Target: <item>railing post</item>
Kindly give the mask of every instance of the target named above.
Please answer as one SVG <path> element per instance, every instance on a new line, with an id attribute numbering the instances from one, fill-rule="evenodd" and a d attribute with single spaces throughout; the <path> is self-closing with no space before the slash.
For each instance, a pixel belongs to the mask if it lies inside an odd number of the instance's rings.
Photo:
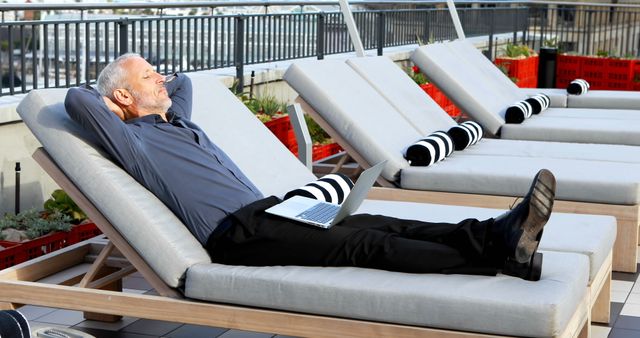
<path id="1" fill-rule="evenodd" d="M 119 30 L 119 55 L 122 55 L 128 53 L 128 32 L 129 20 L 125 18 L 124 20 L 118 22 Z"/>
<path id="2" fill-rule="evenodd" d="M 236 70 L 236 77 L 238 81 L 236 89 L 238 93 L 242 92 L 244 87 L 244 17 L 240 15 L 235 18 L 235 38 L 234 55 Z"/>
<path id="3" fill-rule="evenodd" d="M 525 13 L 526 15 L 524 16 L 525 20 L 525 23 L 523 27 L 522 34 L 522 44 L 526 44 L 529 27 L 529 20 L 528 20 L 530 13 L 530 7 L 526 7 L 525 9 Z"/>
<path id="4" fill-rule="evenodd" d="M 519 20 L 518 19 L 518 9 L 516 8 L 514 8 L 513 14 L 512 18 L 513 18 L 514 25 L 513 38 L 513 43 L 516 44 L 517 44 L 517 40 L 518 24 Z"/>
<path id="5" fill-rule="evenodd" d="M 493 10 L 488 12 L 490 12 L 490 24 L 489 29 L 490 27 L 489 38 L 488 49 L 488 53 L 487 57 L 491 60 L 493 60 L 493 49 L 494 29 L 494 12 Z"/>
<path id="6" fill-rule="evenodd" d="M 587 8 L 588 13 L 587 20 L 587 28 L 586 33 L 587 39 L 586 50 L 585 50 L 583 55 L 590 55 L 592 46 L 591 45 L 592 38 L 591 33 L 591 26 L 593 11 L 588 9 Z"/>
<path id="7" fill-rule="evenodd" d="M 376 28 L 377 30 L 376 35 L 377 33 L 377 55 L 379 56 L 383 55 L 383 51 L 385 44 L 385 16 L 384 12 L 378 12 L 377 14 L 377 18 L 376 22 L 377 26 Z"/>
<path id="8" fill-rule="evenodd" d="M 325 43 L 325 21 L 326 17 L 324 12 L 319 12 L 317 19 L 317 41 L 316 39 L 317 47 L 316 45 L 317 53 L 317 59 L 320 60 L 324 59 Z"/>

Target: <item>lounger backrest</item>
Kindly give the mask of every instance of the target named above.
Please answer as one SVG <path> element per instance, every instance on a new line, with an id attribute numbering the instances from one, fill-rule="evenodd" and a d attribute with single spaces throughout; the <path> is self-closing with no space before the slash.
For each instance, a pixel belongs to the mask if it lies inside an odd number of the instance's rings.
<path id="1" fill-rule="evenodd" d="M 349 59 L 346 63 L 362 77 L 399 112 L 404 116 L 406 120 L 425 136 L 437 130 L 447 130 L 456 124 L 454 120 L 399 67 L 390 58 L 383 56 L 363 57 Z"/>
<path id="2" fill-rule="evenodd" d="M 456 40 L 444 43 L 447 47 L 460 58 L 464 58 L 468 63 L 481 72 L 485 77 L 484 79 L 491 82 L 495 87 L 500 89 L 504 93 L 510 96 L 511 100 L 514 101 L 525 99 L 527 95 L 523 95 L 518 86 L 512 81 L 477 48 L 473 44 L 467 40 Z"/>
<path id="3" fill-rule="evenodd" d="M 398 178 L 399 171 L 409 166 L 402 154 L 403 149 L 420 138 L 421 134 L 405 120 L 399 117 L 399 113 L 373 88 L 351 68 L 345 62 L 338 60 L 328 60 L 314 61 L 302 61 L 292 64 L 285 73 L 284 80 L 319 114 L 371 165 L 384 160 L 388 160 L 382 175 L 386 179 L 393 182 Z"/>
<path id="4" fill-rule="evenodd" d="M 508 104 L 490 88 L 490 83 L 481 80 L 481 76 L 468 76 L 464 73 L 477 74 L 477 71 L 467 69 L 466 61 L 459 59 L 449 51 L 446 45 L 439 43 L 422 46 L 416 49 L 411 57 L 414 62 L 457 106 L 483 126 L 486 131 L 495 134 L 505 122 L 503 116 Z"/>
<path id="5" fill-rule="evenodd" d="M 56 163 L 85 195 L 114 226 L 160 277 L 171 287 L 178 287 L 182 285 L 186 271 L 192 265 L 211 261 L 207 253 L 196 239 L 167 207 L 150 192 L 138 183 L 121 168 L 110 161 L 95 142 L 94 138 L 68 117 L 63 104 L 67 89 L 45 89 L 31 91 L 19 105 L 17 110 L 23 120 Z"/>
<path id="6" fill-rule="evenodd" d="M 212 141 L 226 153 L 265 196 L 273 195 L 280 196 L 287 192 L 316 179 L 314 175 L 270 132 L 232 92 L 221 83 L 216 75 L 209 73 L 189 73 L 193 87 L 193 97 L 192 120 L 202 128 Z"/>

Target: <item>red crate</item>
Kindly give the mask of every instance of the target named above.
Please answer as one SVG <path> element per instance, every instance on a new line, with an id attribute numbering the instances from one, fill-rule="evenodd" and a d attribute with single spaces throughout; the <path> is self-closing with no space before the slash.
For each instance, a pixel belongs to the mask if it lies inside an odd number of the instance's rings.
<path id="1" fill-rule="evenodd" d="M 501 65 L 507 68 L 508 72 L 508 76 L 511 78 L 515 78 L 521 81 L 527 79 L 534 78 L 537 83 L 538 72 L 538 68 L 539 56 L 531 56 L 531 57 L 520 59 L 496 58 L 495 63 L 497 65 Z M 530 80 L 527 80 L 527 85 Z"/>
<path id="2" fill-rule="evenodd" d="M 581 77 L 556 77 L 556 87 L 559 88 L 566 89 L 571 81 L 572 81 Z"/>
<path id="3" fill-rule="evenodd" d="M 609 68 L 609 58 L 586 57 L 582 59 L 582 73 L 581 78 L 583 78 L 590 83 L 591 89 L 604 89 L 601 87 L 606 87 L 605 81 L 607 80 L 607 72 Z"/>
<path id="4" fill-rule="evenodd" d="M 97 236 L 101 235 L 102 233 L 94 223 L 86 223 L 73 226 L 71 230 L 68 234 L 68 238 L 67 245 L 78 243 L 82 241 L 90 239 Z"/>
<path id="5" fill-rule="evenodd" d="M 288 115 L 286 116 L 280 117 L 264 123 L 267 128 L 282 142 L 285 144 L 288 140 L 288 133 L 291 128 L 290 119 Z"/>
<path id="6" fill-rule="evenodd" d="M 634 72 L 635 60 L 621 59 L 609 59 L 608 63 L 607 74 L 607 78 L 609 81 L 620 82 L 629 82 L 633 80 Z"/>
<path id="7" fill-rule="evenodd" d="M 528 77 L 526 78 L 519 78 L 516 83 L 517 86 L 521 88 L 537 88 L 537 77 Z"/>
<path id="8" fill-rule="evenodd" d="M 25 261 L 26 260 L 25 251 L 20 249 L 21 243 L 6 241 L 0 241 L 0 245 L 5 249 L 0 249 L 0 270 L 5 268 L 10 267 Z"/>
<path id="9" fill-rule="evenodd" d="M 28 241 L 21 244 L 21 249 L 25 251 L 26 256 L 26 260 L 28 260 L 41 256 L 60 249 L 66 247 L 68 244 L 68 232 L 54 232 Z"/>
<path id="10" fill-rule="evenodd" d="M 585 58 L 581 56 L 567 55 L 561 54 L 557 56 L 556 67 L 556 78 L 562 77 L 563 78 L 572 78 L 569 81 L 580 77 L 582 73 L 582 59 Z M 566 88 L 566 85 L 562 86 Z"/>
<path id="11" fill-rule="evenodd" d="M 632 82 L 628 81 L 607 81 L 606 84 L 606 88 L 602 89 L 609 90 L 618 90 L 625 91 L 632 90 L 633 86 L 632 87 Z"/>

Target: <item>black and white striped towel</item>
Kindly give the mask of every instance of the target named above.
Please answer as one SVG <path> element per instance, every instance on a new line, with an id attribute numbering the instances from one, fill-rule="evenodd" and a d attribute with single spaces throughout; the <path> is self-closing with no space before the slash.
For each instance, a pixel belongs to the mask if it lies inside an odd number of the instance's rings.
<path id="1" fill-rule="evenodd" d="M 352 181 L 346 175 L 339 173 L 325 175 L 315 181 L 311 182 L 300 188 L 288 192 L 283 198 L 286 199 L 296 196 L 302 196 L 330 203 L 341 204 L 347 197 L 354 185 Z"/>
<path id="2" fill-rule="evenodd" d="M 589 83 L 586 80 L 582 79 L 576 79 L 572 81 L 568 85 L 567 89 L 567 93 L 573 95 L 579 95 L 587 93 L 590 87 Z"/>
<path id="3" fill-rule="evenodd" d="M 451 138 L 445 131 L 436 131 L 425 138 L 418 141 L 408 147 L 405 154 L 405 157 L 411 166 L 428 166 L 437 162 L 441 161 L 452 153 L 454 146 Z"/>
<path id="4" fill-rule="evenodd" d="M 525 100 L 531 106 L 532 110 L 532 114 L 538 114 L 543 111 L 549 108 L 550 103 L 550 99 L 547 95 L 540 93 L 539 93 Z"/>
<path id="5" fill-rule="evenodd" d="M 31 337 L 31 330 L 28 322 L 25 316 L 21 313 L 17 311 L 13 310 L 6 310 L 4 311 L 0 311 L 0 337 L 25 338 Z"/>
<path id="6" fill-rule="evenodd" d="M 455 151 L 463 150 L 468 147 L 477 143 L 483 136 L 483 131 L 481 126 L 477 123 L 473 121 L 467 121 L 460 124 L 449 129 L 447 133 L 451 138 L 453 142 Z"/>
<path id="7" fill-rule="evenodd" d="M 517 124 L 521 123 L 532 115 L 532 107 L 527 101 L 523 100 L 524 101 L 519 101 L 512 105 L 507 108 L 505 115 L 505 119 L 506 123 L 513 123 Z"/>

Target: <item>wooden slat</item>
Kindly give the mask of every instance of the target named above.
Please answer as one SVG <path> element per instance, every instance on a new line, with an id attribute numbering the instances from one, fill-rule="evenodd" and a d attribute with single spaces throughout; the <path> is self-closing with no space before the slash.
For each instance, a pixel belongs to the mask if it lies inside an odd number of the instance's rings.
<path id="1" fill-rule="evenodd" d="M 100 290 L 90 290 L 71 287 L 14 281 L 2 281 L 0 285 L 0 299 L 14 302 L 86 311 L 184 323 L 281 334 L 286 335 L 322 337 L 418 337 L 458 338 L 483 337 L 497 337 L 497 336 L 410 326 L 287 312 L 175 299 L 157 296 L 130 294 Z M 569 326 L 559 337 L 577 337 L 580 325 L 580 318 L 584 318 L 585 307 L 581 306 L 573 316 Z"/>
<path id="2" fill-rule="evenodd" d="M 86 287 L 95 277 L 99 271 L 104 265 L 107 259 L 113 250 L 114 246 L 112 242 L 109 242 L 102 250 L 94 262 L 91 268 L 85 275 L 81 281 L 79 287 Z"/>
<path id="3" fill-rule="evenodd" d="M 85 255 L 89 252 L 91 245 L 88 243 L 80 243 L 61 249 L 53 253 L 39 257 L 9 268 L 0 271 L 0 279 L 28 281 L 36 281 L 83 262 Z"/>
<path id="4" fill-rule="evenodd" d="M 176 290 L 168 286 L 151 268 L 129 244 L 98 209 L 77 187 L 74 183 L 70 181 L 58 166 L 52 160 L 43 148 L 38 148 L 33 155 L 34 159 L 50 176 L 76 203 L 129 261 L 143 276 L 152 287 L 159 293 L 166 296 L 179 298 L 182 297 Z"/>

